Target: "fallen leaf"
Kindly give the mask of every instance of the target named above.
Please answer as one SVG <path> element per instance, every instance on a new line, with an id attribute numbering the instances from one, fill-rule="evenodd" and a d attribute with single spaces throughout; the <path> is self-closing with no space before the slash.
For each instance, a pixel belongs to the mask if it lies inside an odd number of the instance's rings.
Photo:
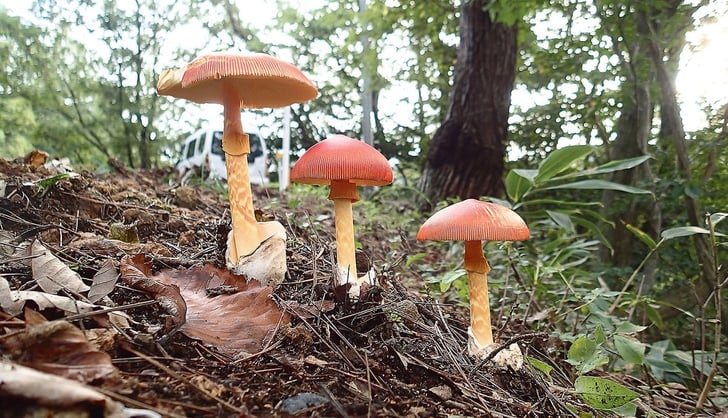
<path id="1" fill-rule="evenodd" d="M 59 290 L 66 289 L 77 294 L 89 290 L 89 286 L 84 283 L 79 274 L 70 269 L 68 266 L 56 257 L 37 240 L 32 243 L 31 250 L 32 260 L 31 265 L 33 277 L 39 285 L 43 291 L 52 294 L 57 294 Z"/>
<path id="2" fill-rule="evenodd" d="M 262 286 L 256 281 L 247 282 L 243 276 L 231 274 L 227 269 L 220 269 L 208 264 L 187 269 L 167 270 L 157 273 L 153 278 L 161 282 L 178 287 L 187 307 L 186 318 L 181 330 L 186 335 L 217 347 L 222 352 L 233 356 L 241 352 L 256 353 L 262 349 L 264 339 L 280 326 L 287 325 L 290 321 L 290 316 L 280 310 L 270 297 L 273 288 L 266 286 Z M 149 268 L 138 258 L 134 259 L 126 257 L 121 261 L 122 279 L 126 268 L 133 262 L 138 272 Z M 222 294 L 210 297 L 206 289 L 232 286 L 237 288 L 239 292 Z"/>
<path id="3" fill-rule="evenodd" d="M 177 285 L 164 283 L 156 278 L 147 277 L 136 265 L 132 264 L 132 258 L 126 256 L 121 260 L 120 267 L 121 279 L 128 285 L 136 289 L 144 291 L 151 294 L 158 303 L 160 307 L 166 311 L 170 316 L 172 323 L 170 326 L 165 327 L 165 332 L 170 333 L 180 328 L 185 322 L 185 318 L 187 310 L 185 299 L 181 296 L 179 287 Z"/>
<path id="4" fill-rule="evenodd" d="M 32 414 L 28 415 L 28 405 L 42 411 L 42 407 L 55 409 L 59 416 L 71 416 L 72 411 L 76 411 L 78 416 L 95 416 L 100 414 L 105 417 L 120 416 L 126 416 L 123 412 L 124 407 L 89 387 L 75 381 L 45 373 L 4 360 L 0 358 L 0 373 L 2 380 L 0 387 L 0 399 L 11 399 L 4 403 L 3 413 L 7 416 L 15 416 L 14 411 L 21 415 L 16 416 L 36 416 Z M 55 414 L 51 413 L 39 414 L 39 416 L 51 416 Z"/>
<path id="5" fill-rule="evenodd" d="M 76 300 L 68 297 L 35 291 L 23 291 L 11 290 L 8 282 L 2 277 L 0 277 L 0 307 L 7 313 L 14 316 L 20 314 L 27 301 L 31 301 L 35 303 L 40 311 L 50 308 L 56 308 L 71 314 L 90 312 L 99 307 L 96 305 Z"/>
<path id="6" fill-rule="evenodd" d="M 0 276 L 0 308 L 5 312 L 10 315 L 15 316 L 22 312 L 25 302 L 17 297 L 11 289 L 8 281 L 4 277 Z"/>
<path id="7" fill-rule="evenodd" d="M 88 298 L 90 302 L 95 303 L 111 293 L 115 287 L 119 276 L 118 272 L 114 265 L 113 259 L 107 258 L 102 264 L 97 272 L 93 277 L 93 281 L 88 293 Z"/>
<path id="8" fill-rule="evenodd" d="M 115 377 L 119 371 L 113 366 L 110 356 L 106 353 L 98 350 L 90 344 L 81 330 L 70 323 L 62 320 L 48 321 L 40 314 L 27 308 L 25 312 L 26 322 L 25 332 L 14 335 L 5 339 L 4 343 L 9 352 L 13 354 L 18 362 L 32 368 L 79 381 L 88 382 Z"/>
<path id="9" fill-rule="evenodd" d="M 12 256 L 15 250 L 15 246 L 12 242 L 15 238 L 14 234 L 9 231 L 0 230 L 0 262 L 3 262 Z"/>

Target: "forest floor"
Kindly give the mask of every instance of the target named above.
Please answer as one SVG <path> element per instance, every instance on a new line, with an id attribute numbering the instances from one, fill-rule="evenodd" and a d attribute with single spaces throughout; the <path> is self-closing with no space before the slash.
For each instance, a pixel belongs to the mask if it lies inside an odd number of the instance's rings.
<path id="1" fill-rule="evenodd" d="M 84 172 L 68 176 L 43 166 L 0 160 L 0 346 L 0 417 L 31 416 L 63 411 L 69 416 L 168 416 L 172 417 L 285 416 L 399 416 L 418 417 L 475 416 L 511 417 L 606 416 L 611 414 L 593 409 L 575 392 L 572 368 L 564 361 L 565 344 L 545 333 L 519 327 L 522 321 L 509 321 L 497 334 L 514 337 L 502 344 L 518 343 L 523 352 L 542 365 L 538 370 L 528 362 L 518 369 L 467 356 L 467 309 L 443 297 L 431 298 L 417 274 L 406 268 L 406 256 L 424 252 L 422 245 L 400 231 L 377 228 L 377 219 L 362 219 L 360 264 L 374 266 L 379 284 L 368 289 L 356 303 L 345 299 L 343 290 L 332 287 L 333 221 L 327 200 L 297 197 L 295 202 L 274 190 L 256 188 L 254 199 L 260 220 L 277 220 L 286 226 L 288 270 L 285 281 L 272 290 L 231 276 L 224 267 L 226 237 L 230 228 L 227 202 L 211 188 L 180 185 L 169 170 L 143 171 L 122 168 L 106 175 Z M 697 395 L 674 385 L 655 386 L 628 375 L 608 376 L 637 392 L 637 416 L 692 416 Z M 221 322 L 201 332 L 219 343 L 204 342 L 187 327 L 193 307 L 204 320 Z M 48 377 L 48 372 L 86 383 L 80 387 Z M 201 291 L 185 292 L 186 280 L 203 282 Z M 186 297 L 187 317 L 178 310 Z M 33 375 L 19 365 L 44 371 Z M 703 416 L 718 416 L 720 411 L 707 411 Z M 392 205 L 412 205 L 405 200 Z"/>

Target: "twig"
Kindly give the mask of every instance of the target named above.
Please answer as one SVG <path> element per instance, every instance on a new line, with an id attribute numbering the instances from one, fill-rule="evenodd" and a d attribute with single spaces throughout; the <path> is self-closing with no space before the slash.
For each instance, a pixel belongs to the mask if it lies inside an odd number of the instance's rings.
<path id="1" fill-rule="evenodd" d="M 145 360 L 149 363 L 163 371 L 173 378 L 181 382 L 186 384 L 203 395 L 217 402 L 228 410 L 241 415 L 245 415 L 246 411 L 233 405 L 202 388 L 194 384 L 188 379 L 185 378 L 173 370 L 147 355 L 136 350 L 129 344 L 124 341 L 121 345 L 123 349 Z"/>
<path id="2" fill-rule="evenodd" d="M 351 417 L 345 410 L 341 404 L 334 396 L 327 386 L 321 385 L 322 390 L 331 403 L 334 408 L 341 417 L 346 418 Z"/>
<path id="3" fill-rule="evenodd" d="M 512 337 L 503 343 L 500 344 L 495 348 L 473 368 L 470 372 L 470 376 L 472 379 L 472 374 L 485 364 L 493 359 L 499 352 L 508 347 L 512 344 L 522 340 L 548 337 L 548 333 L 544 332 L 536 332 L 532 333 L 523 334 Z"/>
<path id="4" fill-rule="evenodd" d="M 185 416 L 175 414 L 169 411 L 165 411 L 132 398 L 127 397 L 109 390 L 98 387 L 94 387 L 93 389 L 104 395 L 121 402 L 126 405 L 131 405 L 137 408 L 150 410 L 155 412 L 163 416 L 173 418 L 185 418 Z"/>
<path id="5" fill-rule="evenodd" d="M 102 309 L 88 312 L 71 315 L 64 318 L 67 321 L 73 321 L 85 318 L 104 314 L 117 311 L 122 311 L 152 305 L 157 303 L 157 300 L 147 300 L 149 301 L 144 301 L 122 306 L 104 308 Z"/>

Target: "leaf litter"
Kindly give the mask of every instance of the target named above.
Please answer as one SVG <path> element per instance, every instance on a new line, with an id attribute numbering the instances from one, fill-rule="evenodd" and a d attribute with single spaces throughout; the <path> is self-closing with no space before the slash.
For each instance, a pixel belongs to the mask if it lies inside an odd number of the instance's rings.
<path id="1" fill-rule="evenodd" d="M 504 335 L 514 335 L 531 362 L 517 372 L 467 357 L 467 310 L 423 293 L 420 279 L 399 263 L 386 264 L 390 241 L 400 239 L 407 256 L 423 252 L 419 244 L 399 231 L 384 231 L 372 221 L 361 240 L 367 257 L 363 265 L 376 267 L 380 286 L 371 288 L 355 303 L 340 298 L 347 290 L 333 289 L 333 226 L 330 209 L 313 198 L 288 207 L 286 197 L 271 190 L 254 189 L 258 220 L 278 220 L 288 229 L 288 272 L 286 280 L 274 290 L 232 275 L 225 268 L 225 242 L 230 229 L 226 202 L 209 189 L 176 184 L 170 170 L 131 171 L 116 163 L 117 171 L 111 174 L 63 176 L 44 167 L 0 160 L 0 175 L 4 196 L 0 201 L 0 342 L 3 355 L 0 403 L 12 406 L 5 413 L 58 412 L 79 408 L 99 416 L 225 417 L 230 416 L 454 416 L 533 417 L 572 416 L 575 409 L 596 417 L 606 414 L 590 408 L 577 396 L 562 347 L 542 333 L 509 327 Z M 643 413 L 659 415 L 693 413 L 683 391 L 662 392 L 635 386 Z M 76 392 L 69 383 L 56 393 L 69 402 L 44 402 L 29 380 L 51 382 L 57 377 L 24 369 L 19 362 L 53 364 L 44 371 L 92 382 Z M 117 228 L 134 231 L 140 242 L 127 242 L 109 234 Z M 127 322 L 109 321 L 109 315 L 124 313 Z M 35 334 L 47 336 L 43 344 L 29 344 Z M 94 373 L 79 373 L 86 363 L 100 370 Z M 93 399 L 90 403 L 76 402 L 78 392 Z M 60 383 L 42 383 L 53 388 Z"/>

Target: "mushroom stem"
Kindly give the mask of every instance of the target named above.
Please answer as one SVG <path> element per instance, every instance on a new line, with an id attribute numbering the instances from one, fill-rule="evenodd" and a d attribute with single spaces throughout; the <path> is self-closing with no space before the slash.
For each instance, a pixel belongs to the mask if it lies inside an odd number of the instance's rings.
<path id="1" fill-rule="evenodd" d="M 339 285 L 344 285 L 349 282 L 353 283 L 353 279 L 355 279 L 357 274 L 353 220 L 352 202 L 359 200 L 358 192 L 356 188 L 356 184 L 345 181 L 339 181 L 335 180 L 331 182 L 330 194 L 328 198 L 334 202 L 336 239 L 337 249 L 337 262 L 340 272 Z"/>
<path id="2" fill-rule="evenodd" d="M 224 106 L 224 126 L 222 146 L 226 156 L 227 179 L 231 212 L 233 241 L 231 240 L 229 255 L 231 263 L 237 263 L 240 257 L 252 253 L 257 247 L 260 241 L 254 213 L 247 158 L 247 154 L 250 153 L 249 138 L 243 131 L 240 113 L 240 99 L 234 89 L 225 89 Z"/>
<path id="3" fill-rule="evenodd" d="M 487 274 L 490 270 L 488 263 L 484 256 L 481 241 L 478 240 L 474 241 L 465 241 L 465 254 L 464 267 L 468 273 L 470 293 L 471 327 L 472 334 L 478 346 L 483 347 L 493 344 L 493 340 L 487 280 Z"/>

